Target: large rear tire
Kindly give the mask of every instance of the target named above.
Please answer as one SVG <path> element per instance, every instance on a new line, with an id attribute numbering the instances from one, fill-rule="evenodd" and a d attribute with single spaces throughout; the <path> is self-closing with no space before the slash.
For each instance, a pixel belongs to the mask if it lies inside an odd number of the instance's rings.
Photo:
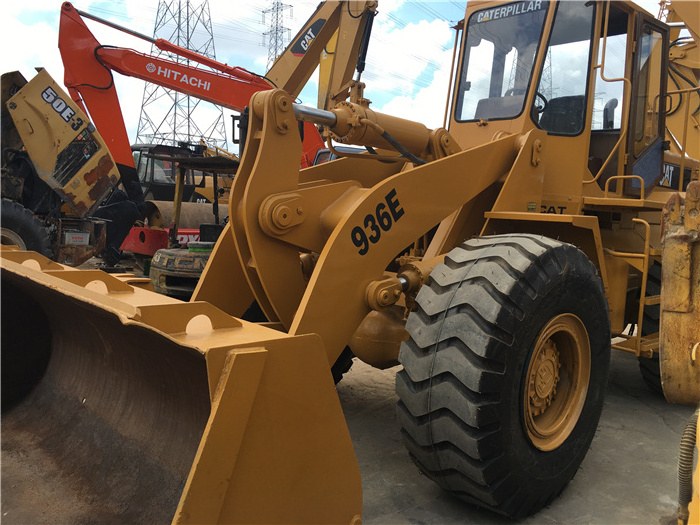
<path id="1" fill-rule="evenodd" d="M 417 297 L 418 310 L 410 315 L 406 326 L 411 338 L 402 344 L 399 359 L 404 368 L 397 376 L 398 414 L 406 447 L 419 469 L 439 485 L 464 500 L 515 518 L 528 516 L 550 503 L 574 476 L 591 443 L 601 414 L 610 361 L 610 330 L 607 301 L 594 265 L 574 246 L 535 235 L 505 235 L 470 240 L 448 254 L 443 265 L 437 266 Z"/>
<path id="2" fill-rule="evenodd" d="M 23 250 L 35 251 L 49 258 L 53 256 L 51 243 L 48 231 L 29 209 L 16 202 L 3 198 L 1 207 L 0 220 L 0 242 L 4 245 L 12 245 L 17 246 Z"/>
<path id="3" fill-rule="evenodd" d="M 648 357 L 638 356 L 638 363 L 642 377 L 649 390 L 654 393 L 663 396 L 663 390 L 661 380 L 659 354 L 655 353 L 652 357 Z M 660 320 L 660 304 L 648 305 L 644 307 L 643 318 L 643 323 L 641 329 L 642 336 L 659 332 Z M 646 296 L 653 296 L 660 295 L 661 289 L 661 275 L 662 269 L 660 263 L 655 262 L 650 266 L 647 281 L 646 292 Z"/>

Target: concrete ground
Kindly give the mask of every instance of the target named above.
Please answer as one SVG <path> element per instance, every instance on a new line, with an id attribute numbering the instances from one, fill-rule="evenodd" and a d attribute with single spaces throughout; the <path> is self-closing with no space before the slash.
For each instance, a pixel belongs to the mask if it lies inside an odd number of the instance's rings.
<path id="1" fill-rule="evenodd" d="M 624 524 L 663 525 L 675 524 L 678 450 L 682 431 L 695 408 L 669 404 L 660 396 L 649 391 L 642 379 L 635 356 L 613 350 L 607 395 L 597 433 L 578 473 L 557 500 L 530 518 L 516 522 L 465 503 L 451 496 L 420 473 L 411 460 L 403 444 L 396 415 L 394 384 L 397 368 L 381 371 L 356 360 L 337 388 L 361 470 L 364 496 L 363 525 L 424 524 Z M 4 500 L 3 511 L 7 510 Z"/>
<path id="2" fill-rule="evenodd" d="M 648 390 L 642 379 L 634 356 L 614 350 L 606 399 L 597 433 L 578 473 L 555 503 L 519 524 L 633 524 L 665 525 L 675 522 L 677 494 L 677 466 L 679 445 L 684 426 L 695 409 L 686 406 L 670 405 L 661 397 Z M 464 503 L 449 495 L 420 473 L 409 457 L 402 442 L 395 410 L 394 378 L 397 368 L 381 371 L 372 368 L 357 360 L 337 387 L 362 474 L 364 498 L 363 521 L 364 525 L 417 524 L 509 524 L 513 521 Z"/>

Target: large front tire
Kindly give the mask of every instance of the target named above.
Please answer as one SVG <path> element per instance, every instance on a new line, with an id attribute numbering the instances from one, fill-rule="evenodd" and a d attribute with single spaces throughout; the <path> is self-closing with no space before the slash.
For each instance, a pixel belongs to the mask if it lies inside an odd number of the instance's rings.
<path id="1" fill-rule="evenodd" d="M 638 356 L 638 363 L 643 380 L 651 392 L 663 396 L 663 390 L 661 380 L 659 353 L 654 353 L 653 357 L 648 357 Z M 643 323 L 641 329 L 641 335 L 643 336 L 659 332 L 660 320 L 660 304 L 652 304 L 644 307 L 643 318 Z M 649 269 L 646 290 L 646 295 L 651 296 L 660 295 L 661 291 L 661 274 L 662 270 L 660 262 L 654 262 Z"/>
<path id="2" fill-rule="evenodd" d="M 431 274 L 429 284 L 423 287 L 417 297 L 418 310 L 410 315 L 406 326 L 411 338 L 402 345 L 399 359 L 404 368 L 397 376 L 398 412 L 405 444 L 418 468 L 442 487 L 465 500 L 512 517 L 525 517 L 548 505 L 574 476 L 592 441 L 601 412 L 610 359 L 610 324 L 602 283 L 589 259 L 573 246 L 542 237 L 530 235 L 509 235 L 474 239 L 453 250 Z"/>

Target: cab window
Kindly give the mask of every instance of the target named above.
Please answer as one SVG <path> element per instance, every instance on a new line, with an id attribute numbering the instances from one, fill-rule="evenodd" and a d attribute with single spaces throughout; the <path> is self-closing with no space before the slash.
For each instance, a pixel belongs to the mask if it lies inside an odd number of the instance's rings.
<path id="1" fill-rule="evenodd" d="M 638 43 L 638 54 L 636 68 L 637 79 L 633 105 L 635 114 L 633 120 L 634 154 L 637 158 L 659 135 L 658 114 L 659 95 L 661 86 L 661 62 L 663 50 L 663 39 L 660 33 L 648 25 L 644 25 Z"/>
<path id="2" fill-rule="evenodd" d="M 595 14 L 595 6 L 593 2 L 560 2 L 557 9 L 550 38 L 531 113 L 538 126 L 552 134 L 565 135 L 578 135 L 583 131 L 585 122 L 588 79 Z"/>
<path id="3" fill-rule="evenodd" d="M 515 117 L 522 113 L 538 47 L 549 3 L 545 1 L 523 1 L 481 10 L 472 14 L 467 24 L 462 72 L 458 87 L 455 108 L 455 118 L 459 121 L 505 119 Z"/>

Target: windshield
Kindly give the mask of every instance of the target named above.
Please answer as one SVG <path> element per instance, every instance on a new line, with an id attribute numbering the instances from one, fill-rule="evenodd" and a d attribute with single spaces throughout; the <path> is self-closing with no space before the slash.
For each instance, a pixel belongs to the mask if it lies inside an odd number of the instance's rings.
<path id="1" fill-rule="evenodd" d="M 528 87 L 532 74 L 537 47 L 540 40 L 549 2 L 544 1 L 523 1 L 481 10 L 472 14 L 467 23 L 463 69 L 458 88 L 455 108 L 457 121 L 501 119 L 515 117 L 522 112 Z"/>

